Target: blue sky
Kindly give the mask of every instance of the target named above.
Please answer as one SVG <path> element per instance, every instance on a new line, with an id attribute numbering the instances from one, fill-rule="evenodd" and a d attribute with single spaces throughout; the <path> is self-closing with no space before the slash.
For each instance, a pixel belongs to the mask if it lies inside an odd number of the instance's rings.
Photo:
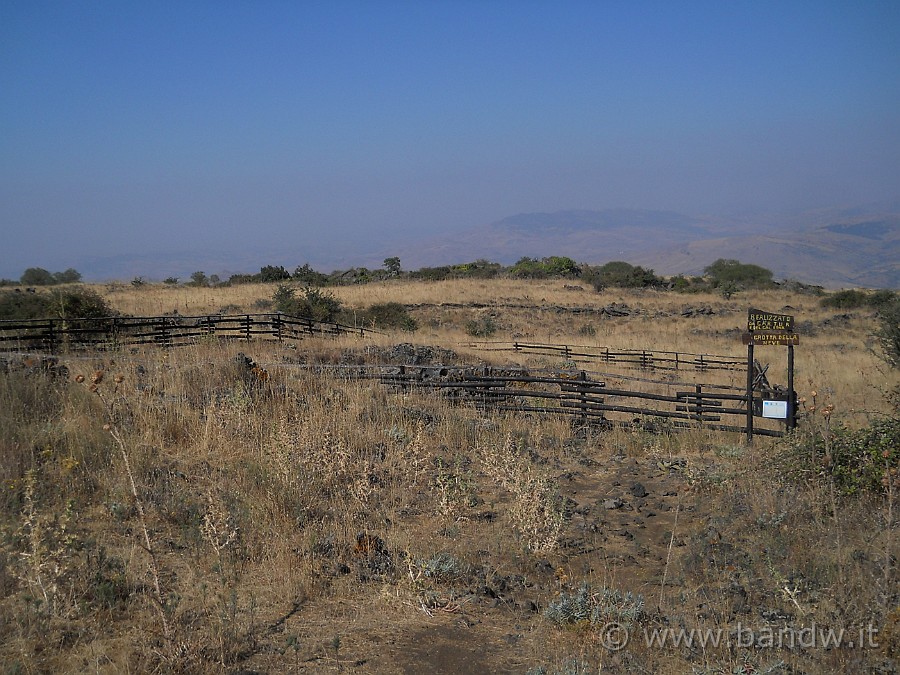
<path id="1" fill-rule="evenodd" d="M 28 265 L 62 269 L 95 256 L 190 250 L 291 252 L 285 266 L 356 253 L 385 242 L 468 229 L 520 212 L 628 207 L 715 214 L 801 210 L 900 199 L 900 2 L 819 1 L 691 2 L 372 1 L 290 2 L 52 2 L 5 0 L 0 8 L 0 276 L 17 278 Z"/>

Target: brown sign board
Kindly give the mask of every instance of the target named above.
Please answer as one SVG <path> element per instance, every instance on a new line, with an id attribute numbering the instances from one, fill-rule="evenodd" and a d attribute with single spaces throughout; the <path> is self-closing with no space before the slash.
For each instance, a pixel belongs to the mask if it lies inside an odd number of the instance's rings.
<path id="1" fill-rule="evenodd" d="M 745 345 L 799 345 L 799 335 L 795 333 L 789 333 L 768 331 L 766 332 L 743 333 L 742 340 Z"/>
<path id="2" fill-rule="evenodd" d="M 748 312 L 748 331 L 752 333 L 759 332 L 792 332 L 794 327 L 794 316 L 790 315 L 769 313 L 761 310 L 751 308 Z"/>

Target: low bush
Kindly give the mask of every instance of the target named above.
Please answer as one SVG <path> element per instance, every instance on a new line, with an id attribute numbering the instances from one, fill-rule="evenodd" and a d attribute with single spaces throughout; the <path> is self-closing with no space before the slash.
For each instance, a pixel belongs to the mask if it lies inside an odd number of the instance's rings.
<path id="1" fill-rule="evenodd" d="M 117 313 L 95 291 L 85 288 L 71 287 L 66 289 L 55 289 L 49 292 L 36 293 L 4 292 L 0 295 L 0 319 L 9 320 L 23 320 L 45 318 L 73 319 L 78 318 L 97 318 L 113 316 Z"/>
<path id="2" fill-rule="evenodd" d="M 822 307 L 834 309 L 849 309 L 872 308 L 879 309 L 889 307 L 898 301 L 898 296 L 894 291 L 884 289 L 871 292 L 855 289 L 849 289 L 837 292 L 822 299 L 820 303 Z"/>
<path id="3" fill-rule="evenodd" d="M 582 273 L 582 279 L 591 284 L 598 292 L 607 287 L 632 288 L 643 288 L 657 286 L 662 284 L 662 279 L 656 276 L 652 269 L 646 269 L 640 266 L 634 266 L 626 262 L 618 261 L 613 261 L 598 267 L 592 267 L 585 269 Z"/>
<path id="4" fill-rule="evenodd" d="M 292 316 L 307 317 L 319 321 L 331 322 L 337 320 L 342 308 L 340 301 L 332 294 L 317 288 L 305 287 L 302 292 L 302 297 L 297 296 L 295 289 L 283 285 L 279 285 L 272 297 L 275 310 Z"/>
<path id="5" fill-rule="evenodd" d="M 754 264 L 743 263 L 733 259 L 719 259 L 703 269 L 713 287 L 718 288 L 732 285 L 738 290 L 753 288 L 768 288 L 774 285 L 772 271 Z"/>
<path id="6" fill-rule="evenodd" d="M 842 494 L 847 496 L 865 492 L 884 493 L 891 487 L 897 488 L 897 468 L 900 464 L 900 417 L 895 416 L 876 420 L 862 429 L 852 430 L 838 424 L 833 427 L 827 426 L 823 429 L 809 427 L 798 430 L 784 441 L 787 451 L 783 459 L 783 470 L 791 479 L 822 479 L 833 480 L 835 488 Z"/>
<path id="7" fill-rule="evenodd" d="M 377 329 L 397 329 L 412 332 L 418 330 L 418 324 L 403 304 L 396 302 L 374 304 L 363 312 L 357 315 L 357 320 L 365 323 Z"/>
<path id="8" fill-rule="evenodd" d="M 497 325 L 493 318 L 489 315 L 485 315 L 475 319 L 468 321 L 465 326 L 465 332 L 472 337 L 489 337 L 494 335 L 497 330 Z"/>
<path id="9" fill-rule="evenodd" d="M 549 604 L 544 613 L 546 618 L 559 625 L 580 624 L 601 627 L 611 622 L 629 626 L 642 618 L 644 609 L 644 599 L 642 595 L 629 592 L 623 593 L 615 589 L 603 588 L 595 592 L 588 583 L 583 583 L 575 593 L 560 593 L 558 598 Z"/>

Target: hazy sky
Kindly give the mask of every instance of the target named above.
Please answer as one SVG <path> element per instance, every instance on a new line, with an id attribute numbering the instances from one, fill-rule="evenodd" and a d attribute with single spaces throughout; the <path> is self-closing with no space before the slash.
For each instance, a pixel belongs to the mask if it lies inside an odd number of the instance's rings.
<path id="1" fill-rule="evenodd" d="M 624 207 L 673 209 L 693 213 L 814 208 L 900 198 L 900 1 L 662 1 L 530 2 L 526 0 L 310 1 L 69 1 L 3 0 L 0 17 L 0 276 L 17 278 L 27 265 L 63 269 L 87 257 L 184 249 L 355 250 L 418 231 L 436 233 L 472 228 L 519 212 Z"/>

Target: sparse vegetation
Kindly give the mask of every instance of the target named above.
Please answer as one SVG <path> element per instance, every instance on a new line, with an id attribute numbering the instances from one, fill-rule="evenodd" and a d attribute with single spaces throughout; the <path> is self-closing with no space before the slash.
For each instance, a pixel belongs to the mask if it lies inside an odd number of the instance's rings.
<path id="1" fill-rule="evenodd" d="M 375 327 L 412 320 L 422 327 L 400 350 L 396 334 L 304 340 L 297 348 L 259 340 L 231 344 L 202 339 L 194 346 L 160 351 L 152 347 L 58 355 L 70 372 L 33 369 L 0 357 L 0 661 L 11 672 L 387 672 L 435 669 L 456 653 L 488 672 L 766 672 L 893 672 L 899 655 L 897 471 L 900 467 L 897 411 L 884 396 L 897 382 L 889 309 L 835 316 L 817 297 L 776 288 L 742 290 L 740 308 L 709 290 L 686 296 L 643 289 L 575 293 L 560 279 L 526 280 L 452 278 L 424 283 L 403 274 L 379 286 L 337 285 L 328 289 L 246 284 L 224 287 L 120 284 L 88 289 L 112 311 L 149 315 L 161 309 L 203 314 L 227 305 L 248 312 L 261 298 L 279 308 L 375 316 Z M 798 394 L 804 399 L 797 433 L 778 442 L 695 428 L 587 425 L 580 420 L 476 407 L 424 389 L 391 388 L 374 379 L 347 379 L 345 365 L 441 363 L 438 344 L 464 363 L 502 366 L 509 357 L 532 368 L 559 367 L 559 357 L 472 350 L 464 345 L 469 321 L 513 339 L 583 344 L 740 354 L 744 306 L 794 309 L 803 341 L 796 349 Z M 853 632 L 872 626 L 877 649 L 646 644 L 644 631 L 710 628 L 733 636 L 738 623 L 745 629 L 798 630 L 814 625 Z M 632 638 L 619 652 L 605 649 L 601 639 L 608 624 L 619 624 Z M 783 349 L 759 347 L 772 383 L 782 380 Z M 44 301 L 52 293 L 3 292 L 0 308 Z M 608 390 L 622 388 L 638 372 L 603 365 Z M 698 373 L 742 386 L 741 373 Z M 601 313 L 612 301 L 632 308 L 629 314 Z M 480 648 L 503 635 L 502 650 Z M 693 376 L 680 370 L 673 391 Z"/>

